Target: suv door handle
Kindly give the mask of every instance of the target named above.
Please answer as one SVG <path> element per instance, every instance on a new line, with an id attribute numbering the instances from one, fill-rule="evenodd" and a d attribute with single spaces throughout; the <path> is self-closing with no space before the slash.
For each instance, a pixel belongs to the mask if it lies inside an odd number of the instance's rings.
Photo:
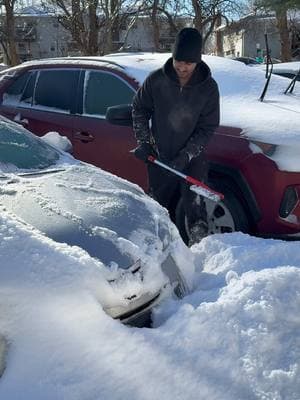
<path id="1" fill-rule="evenodd" d="M 87 132 L 75 132 L 73 136 L 75 140 L 78 140 L 83 142 L 84 143 L 92 142 L 94 140 L 94 136 Z"/>

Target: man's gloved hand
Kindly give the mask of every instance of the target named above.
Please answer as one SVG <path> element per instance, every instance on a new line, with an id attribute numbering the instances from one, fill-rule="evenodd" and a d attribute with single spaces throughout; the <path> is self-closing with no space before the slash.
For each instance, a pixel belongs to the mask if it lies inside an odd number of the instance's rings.
<path id="1" fill-rule="evenodd" d="M 131 150 L 135 156 L 137 158 L 145 162 L 148 162 L 148 157 L 151 156 L 157 158 L 157 154 L 151 144 L 147 142 L 143 142 L 139 144 L 139 146 L 132 150 Z"/>
<path id="2" fill-rule="evenodd" d="M 179 171 L 183 171 L 188 165 L 190 161 L 190 158 L 187 152 L 183 151 L 185 152 L 179 152 L 179 154 L 170 162 L 170 166 L 175 169 Z"/>

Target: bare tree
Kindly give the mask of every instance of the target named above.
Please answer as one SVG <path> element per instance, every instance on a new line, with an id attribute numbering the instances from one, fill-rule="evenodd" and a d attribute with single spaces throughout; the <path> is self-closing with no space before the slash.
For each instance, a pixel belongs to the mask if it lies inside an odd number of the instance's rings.
<path id="1" fill-rule="evenodd" d="M 66 30 L 70 32 L 73 41 L 82 55 L 95 55 L 98 51 L 98 34 L 99 28 L 97 12 L 98 0 L 48 0 L 43 2 L 45 8 L 53 7 L 57 14 L 58 21 Z"/>
<path id="2" fill-rule="evenodd" d="M 74 43 L 76 44 L 80 53 L 84 55 L 90 55 L 105 54 L 116 50 L 121 47 L 120 38 L 120 26 L 124 23 L 124 19 L 138 12 L 139 8 L 134 4 L 138 2 L 137 0 L 129 5 L 128 0 L 44 0 L 43 5 L 47 8 L 51 6 L 56 10 L 58 19 L 64 28 L 70 32 Z"/>
<path id="3" fill-rule="evenodd" d="M 160 26 L 158 20 L 158 18 L 163 16 L 166 19 L 170 26 L 171 31 L 176 32 L 182 27 L 182 19 L 185 17 L 193 22 L 193 26 L 197 28 L 203 35 L 203 42 L 204 48 L 208 39 L 223 18 L 227 19 L 232 15 L 239 15 L 243 14 L 248 3 L 247 0 L 242 1 L 238 0 L 153 0 L 148 3 L 148 7 L 151 11 L 151 18 L 155 48 L 157 51 L 159 48 L 159 42 Z"/>
<path id="4" fill-rule="evenodd" d="M 7 63 L 12 66 L 19 64 L 20 62 L 19 56 L 17 52 L 15 38 L 15 27 L 14 12 L 16 1 L 14 0 L 2 0 L 0 4 L 4 7 L 5 13 L 4 22 L 1 30 L 0 35 L 1 44 L 5 53 L 7 59 Z"/>
<path id="5" fill-rule="evenodd" d="M 191 0 L 195 17 L 194 16 L 194 21 L 195 26 L 203 35 L 203 40 L 204 46 L 211 35 L 223 19 L 228 20 L 232 15 L 236 16 L 241 15 L 245 12 L 246 3 L 245 1 L 229 0 Z"/>
<path id="6" fill-rule="evenodd" d="M 281 61 L 291 61 L 291 44 L 289 28 L 288 19 L 288 10 L 291 8 L 300 8 L 300 0 L 255 0 L 255 6 L 259 9 L 266 11 L 271 11 L 275 12 L 276 19 L 277 23 L 277 27 L 279 32 L 280 37 L 281 53 Z"/>

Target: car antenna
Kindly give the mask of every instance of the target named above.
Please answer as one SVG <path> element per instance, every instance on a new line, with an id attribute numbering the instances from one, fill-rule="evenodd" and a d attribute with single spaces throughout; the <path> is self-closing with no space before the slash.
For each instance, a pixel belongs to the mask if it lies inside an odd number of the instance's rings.
<path id="1" fill-rule="evenodd" d="M 270 55 L 270 51 L 268 43 L 268 36 L 266 32 L 264 36 L 265 36 L 266 52 L 266 82 L 260 98 L 261 103 L 263 101 L 269 85 L 270 80 L 273 70 L 273 63 Z M 269 68 L 270 64 L 271 66 L 269 70 Z"/>
<path id="2" fill-rule="evenodd" d="M 298 79 L 298 76 L 300 79 L 300 67 L 297 73 L 293 78 L 289 84 L 287 88 L 284 93 L 285 94 L 289 93 L 293 93 L 293 92 L 295 85 L 295 84 Z"/>

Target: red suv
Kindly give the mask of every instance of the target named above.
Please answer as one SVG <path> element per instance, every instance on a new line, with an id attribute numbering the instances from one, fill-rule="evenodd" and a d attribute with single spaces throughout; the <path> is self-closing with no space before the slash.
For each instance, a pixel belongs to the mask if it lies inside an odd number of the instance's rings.
<path id="1" fill-rule="evenodd" d="M 62 58 L 29 62 L 2 72 L 0 83 L 0 114 L 21 124 L 37 135 L 43 135 L 51 131 L 55 131 L 69 138 L 73 146 L 73 155 L 77 158 L 95 165 L 138 184 L 147 190 L 146 170 L 144 165 L 129 152 L 136 144 L 131 128 L 128 124 L 128 120 L 118 121 L 119 125 L 112 124 L 105 118 L 108 107 L 131 103 L 134 94 L 149 71 L 159 67 L 168 56 L 143 53 L 100 57 Z M 218 204 L 208 201 L 209 225 L 210 233 L 241 231 L 263 236 L 282 237 L 297 236 L 300 232 L 300 173 L 285 171 L 279 168 L 273 157 L 281 146 L 271 143 L 267 144 L 242 133 L 242 126 L 222 124 L 217 130 L 207 149 L 207 156 L 210 162 L 209 185 L 224 194 L 226 199 Z M 214 66 L 212 60 L 217 59 L 219 72 L 223 62 L 227 65 L 223 73 L 216 77 L 221 90 L 227 91 L 229 84 L 226 80 L 229 65 L 232 70 L 244 68 L 241 73 L 256 74 L 251 84 L 259 86 L 264 80 L 264 74 L 237 62 L 208 56 L 209 63 L 214 77 Z M 174 199 L 170 215 L 175 221 L 185 240 L 188 233 L 179 193 Z M 229 86 L 233 97 L 242 89 L 236 81 L 236 87 Z M 128 116 L 129 106 L 117 109 L 124 117 Z M 230 104 L 231 98 L 224 95 L 222 100 L 224 104 Z M 226 121 L 226 111 L 222 118 Z"/>

